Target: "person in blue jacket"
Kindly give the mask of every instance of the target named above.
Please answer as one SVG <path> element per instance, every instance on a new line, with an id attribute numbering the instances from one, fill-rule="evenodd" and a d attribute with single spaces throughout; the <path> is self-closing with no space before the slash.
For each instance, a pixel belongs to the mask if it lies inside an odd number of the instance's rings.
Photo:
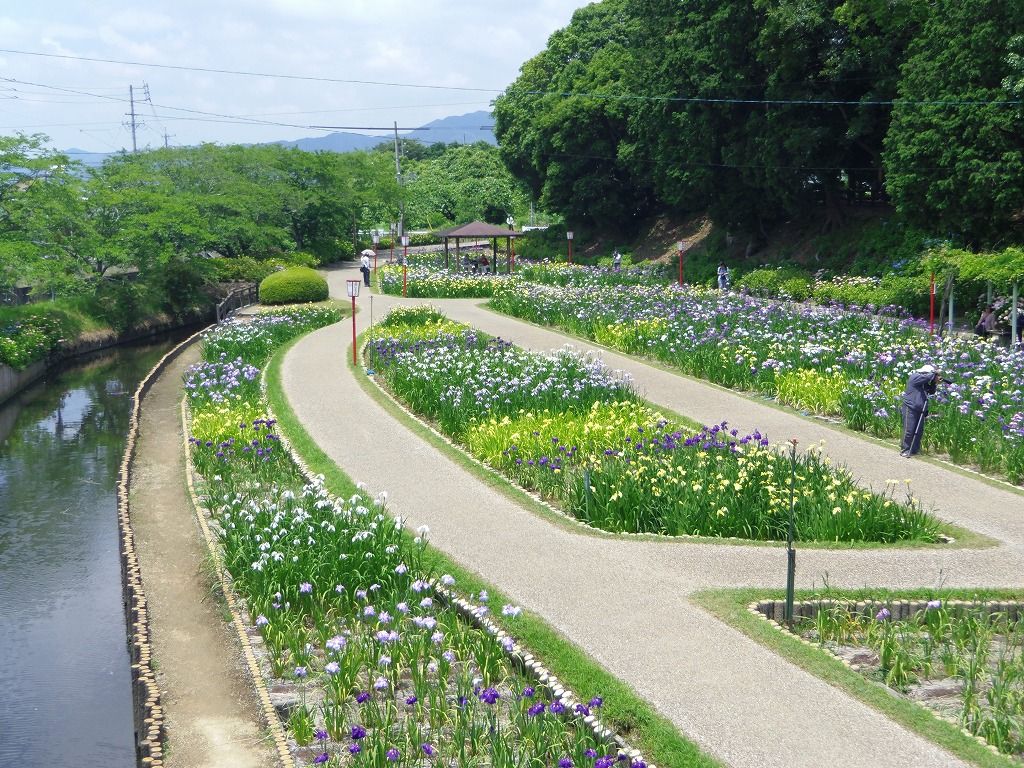
<path id="1" fill-rule="evenodd" d="M 929 397 L 935 394 L 938 383 L 942 380 L 933 365 L 924 365 L 910 373 L 907 381 L 902 401 L 903 431 L 900 456 L 909 457 L 919 453 L 922 438 L 925 418 L 927 417 Z"/>

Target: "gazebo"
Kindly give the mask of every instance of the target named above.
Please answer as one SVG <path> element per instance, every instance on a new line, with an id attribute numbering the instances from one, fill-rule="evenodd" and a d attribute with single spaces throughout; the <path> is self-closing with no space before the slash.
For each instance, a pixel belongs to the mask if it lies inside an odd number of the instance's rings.
<path id="1" fill-rule="evenodd" d="M 498 225 L 494 225 L 479 221 L 475 221 L 470 223 L 439 231 L 436 235 L 444 239 L 445 268 L 449 269 L 449 240 L 454 238 L 455 242 L 457 263 L 461 265 L 461 240 L 486 238 L 492 240 L 492 246 L 495 257 L 492 268 L 495 275 L 498 271 L 497 266 L 498 238 L 506 238 L 507 269 L 510 274 L 514 269 L 514 251 L 512 247 L 512 240 L 524 233 Z"/>

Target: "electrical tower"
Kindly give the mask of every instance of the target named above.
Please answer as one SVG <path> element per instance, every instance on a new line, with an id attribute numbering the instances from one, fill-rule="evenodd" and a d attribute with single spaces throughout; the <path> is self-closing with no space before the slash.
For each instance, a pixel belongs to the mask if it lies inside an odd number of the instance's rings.
<path id="1" fill-rule="evenodd" d="M 134 85 L 129 85 L 130 105 L 130 112 L 126 115 L 130 121 L 126 124 L 130 127 L 132 138 L 132 149 L 133 153 L 137 153 L 137 128 L 143 125 L 139 118 L 136 108 L 136 101 L 134 93 Z M 144 82 L 142 87 L 144 95 L 140 101 L 152 104 L 148 84 Z"/>

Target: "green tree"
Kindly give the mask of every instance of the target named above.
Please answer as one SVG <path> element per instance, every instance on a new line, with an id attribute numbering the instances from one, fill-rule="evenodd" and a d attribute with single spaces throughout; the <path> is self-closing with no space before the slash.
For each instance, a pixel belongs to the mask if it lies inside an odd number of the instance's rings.
<path id="1" fill-rule="evenodd" d="M 1014 36 L 1024 33 L 1024 15 L 1017 0 L 987 0 L 965 4 L 956 0 L 935 0 L 919 34 L 910 43 L 899 84 L 899 98 L 885 143 L 887 186 L 899 213 L 912 224 L 933 233 L 954 236 L 975 247 L 1002 242 L 1011 228 L 1019 231 L 1024 213 L 1024 122 L 1019 106 L 1005 103 L 1014 100 L 1013 75 Z"/>
<path id="2" fill-rule="evenodd" d="M 513 173 L 522 180 L 542 206 L 580 224 L 595 222 L 608 229 L 631 229 L 652 210 L 654 201 L 648 179 L 634 173 L 634 165 L 622 153 L 631 105 L 623 85 L 635 45 L 636 19 L 629 12 L 629 0 L 607 0 L 578 9 L 567 27 L 551 35 L 546 50 L 524 64 L 518 77 L 494 103 L 495 129 L 502 158 Z"/>

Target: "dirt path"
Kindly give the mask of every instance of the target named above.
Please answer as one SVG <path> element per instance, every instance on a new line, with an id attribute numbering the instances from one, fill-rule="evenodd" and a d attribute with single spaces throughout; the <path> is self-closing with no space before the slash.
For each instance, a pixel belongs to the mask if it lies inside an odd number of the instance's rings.
<path id="1" fill-rule="evenodd" d="M 166 765 L 170 768 L 262 768 L 277 765 L 263 727 L 256 696 L 247 677 L 238 641 L 208 574 L 206 545 L 200 534 L 185 485 L 180 414 L 181 378 L 185 368 L 198 359 L 198 350 L 192 347 L 176 359 L 163 373 L 142 402 L 139 448 L 132 477 L 131 514 L 150 614 L 155 663 L 167 724 Z"/>

